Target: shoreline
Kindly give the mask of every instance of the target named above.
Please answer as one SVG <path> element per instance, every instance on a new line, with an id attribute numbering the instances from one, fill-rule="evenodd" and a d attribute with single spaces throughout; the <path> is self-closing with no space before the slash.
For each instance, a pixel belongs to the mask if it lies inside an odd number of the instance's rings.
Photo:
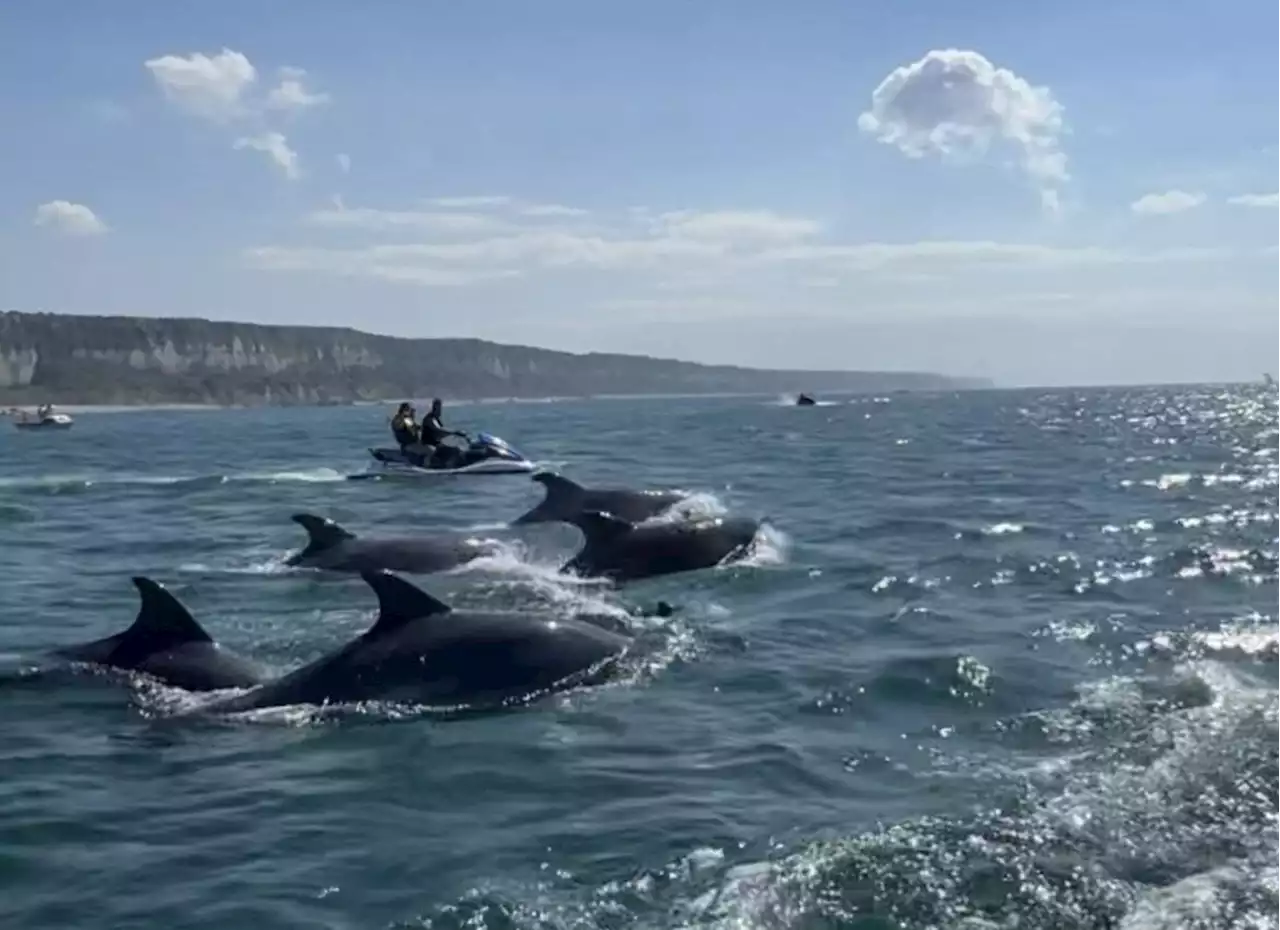
<path id="1" fill-rule="evenodd" d="M 51 402 L 57 411 L 75 415 L 138 412 L 215 411 L 243 411 L 263 409 L 308 409 L 395 406 L 404 398 L 374 400 L 360 400 L 338 403 L 280 404 L 139 403 L 135 404 L 92 404 Z M 517 404 L 547 404 L 623 400 L 658 400 L 712 398 L 748 398 L 794 396 L 777 392 L 721 393 L 698 393 L 643 394 L 606 394 L 587 396 L 511 397 L 507 396 L 472 398 L 441 398 L 447 406 L 465 406 Z M 0 414 L 8 416 L 10 410 L 34 412 L 36 404 L 0 404 Z M 888 392 L 833 392 L 831 396 L 880 396 Z M 407 398 L 416 405 L 427 405 L 429 398 Z"/>

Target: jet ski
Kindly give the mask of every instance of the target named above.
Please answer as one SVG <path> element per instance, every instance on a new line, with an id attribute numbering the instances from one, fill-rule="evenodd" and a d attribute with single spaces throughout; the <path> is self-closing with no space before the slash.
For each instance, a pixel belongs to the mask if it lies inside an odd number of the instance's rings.
<path id="1" fill-rule="evenodd" d="M 369 474 L 349 476 L 355 478 L 395 474 L 421 476 L 481 474 L 527 474 L 535 471 L 535 464 L 499 437 L 481 432 L 471 438 L 466 448 L 444 445 L 440 446 L 430 460 L 423 462 L 421 457 L 407 454 L 394 447 L 371 448 L 369 451 L 375 461 Z"/>
<path id="2" fill-rule="evenodd" d="M 53 412 L 51 408 L 43 408 L 34 415 L 28 413 L 24 411 L 18 413 L 14 421 L 15 428 L 27 430 L 43 429 L 62 430 L 70 429 L 74 423 L 73 418 L 66 414 Z"/>

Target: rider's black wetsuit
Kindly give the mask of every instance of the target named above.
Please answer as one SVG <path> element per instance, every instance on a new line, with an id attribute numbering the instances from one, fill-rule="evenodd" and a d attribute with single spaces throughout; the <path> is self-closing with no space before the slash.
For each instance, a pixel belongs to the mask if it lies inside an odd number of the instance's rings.
<path id="1" fill-rule="evenodd" d="M 451 431 L 444 428 L 437 414 L 429 413 L 424 419 L 420 428 L 420 441 L 422 445 L 435 447 L 430 460 L 437 467 L 447 467 L 449 463 L 457 460 L 462 454 L 460 450 L 443 443 L 444 439 L 453 436 L 465 438 L 466 434 L 458 431 Z"/>

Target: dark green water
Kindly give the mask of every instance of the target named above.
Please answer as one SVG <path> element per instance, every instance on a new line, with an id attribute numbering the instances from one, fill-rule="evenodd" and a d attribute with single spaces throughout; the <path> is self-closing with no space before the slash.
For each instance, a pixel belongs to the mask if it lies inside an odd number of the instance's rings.
<path id="1" fill-rule="evenodd" d="M 0 920 L 4 928 L 662 928 L 1273 928 L 1277 917 L 1277 397 L 1250 386 L 872 397 L 810 410 L 739 399 L 454 406 L 451 423 L 494 432 L 587 484 L 674 485 L 700 490 L 705 508 L 768 516 L 777 531 L 752 564 L 610 589 L 558 579 L 554 569 L 577 544 L 575 530 L 542 526 L 516 533 L 500 527 L 542 496 L 525 477 L 457 479 L 427 484 L 341 481 L 386 434 L 380 408 L 83 415 L 71 434 L 23 434 L 0 423 Z M 302 542 L 291 512 L 318 511 L 361 532 L 463 527 L 508 541 L 510 554 L 458 572 L 415 580 L 453 603 L 608 609 L 666 598 L 685 608 L 672 620 L 645 624 L 650 661 L 626 683 L 549 700 L 513 714 L 457 720 L 386 706 L 325 715 L 302 707 L 241 720 L 182 717 L 195 698 L 134 680 L 56 672 L 41 650 L 123 629 L 137 610 L 130 574 L 148 574 L 167 584 L 223 643 L 284 671 L 339 645 L 367 626 L 374 604 L 360 580 L 284 570 L 280 560 Z"/>

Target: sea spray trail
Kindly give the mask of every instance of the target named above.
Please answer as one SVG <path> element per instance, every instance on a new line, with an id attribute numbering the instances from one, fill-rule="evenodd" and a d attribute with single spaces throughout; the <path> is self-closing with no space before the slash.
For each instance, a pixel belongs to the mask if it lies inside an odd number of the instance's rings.
<path id="1" fill-rule="evenodd" d="M 1277 397 L 1247 386 L 856 396 L 816 411 L 735 398 L 465 406 L 450 417 L 459 428 L 489 430 L 589 487 L 681 487 L 697 494 L 700 513 L 768 517 L 777 553 L 736 565 L 617 587 L 559 575 L 581 536 L 561 524 L 514 531 L 504 523 L 540 501 L 543 489 L 522 476 L 429 483 L 332 480 L 365 467 L 368 446 L 386 441 L 381 408 L 81 415 L 84 436 L 0 437 L 0 657 L 4 657 L 0 775 L 0 858 L 10 870 L 0 920 L 29 928 L 296 926 L 476 928 L 835 926 L 970 929 L 1030 925 L 1051 930 L 1274 926 L 1276 919 Z M 378 535 L 460 530 L 503 540 L 502 555 L 414 582 L 451 602 L 482 608 L 598 613 L 631 627 L 643 646 L 623 680 L 505 714 L 467 718 L 398 704 L 277 710 L 210 721 L 184 718 L 203 699 L 135 679 L 28 675 L 39 650 L 121 629 L 138 609 L 129 575 L 146 574 L 168 585 L 218 641 L 283 673 L 367 630 L 375 609 L 361 580 L 283 567 L 303 541 L 289 514 L 305 510 Z M 679 608 L 672 618 L 636 616 L 662 599 Z M 69 490 L 40 490 L 60 475 Z"/>

